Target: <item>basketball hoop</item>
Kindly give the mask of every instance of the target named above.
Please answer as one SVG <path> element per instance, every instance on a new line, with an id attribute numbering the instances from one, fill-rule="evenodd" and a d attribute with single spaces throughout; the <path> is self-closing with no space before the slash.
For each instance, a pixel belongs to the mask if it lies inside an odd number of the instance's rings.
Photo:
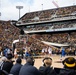
<path id="1" fill-rule="evenodd" d="M 19 41 L 24 43 L 25 45 L 28 40 L 28 36 L 26 35 L 20 35 L 19 37 Z"/>

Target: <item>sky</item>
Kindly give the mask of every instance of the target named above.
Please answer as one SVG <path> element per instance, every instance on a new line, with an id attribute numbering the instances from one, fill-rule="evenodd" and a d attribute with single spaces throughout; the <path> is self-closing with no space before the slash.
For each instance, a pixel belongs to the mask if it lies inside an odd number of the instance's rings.
<path id="1" fill-rule="evenodd" d="M 58 8 L 51 2 L 54 1 L 59 7 L 63 7 L 76 5 L 76 0 L 0 0 L 0 11 L 1 13 L 0 20 L 4 20 L 8 21 L 9 20 L 18 20 L 19 18 L 19 9 L 16 8 L 16 6 L 23 6 L 23 7 L 20 11 L 20 17 L 21 17 L 25 14 L 29 12 L 33 12 L 38 11 L 51 9 Z"/>

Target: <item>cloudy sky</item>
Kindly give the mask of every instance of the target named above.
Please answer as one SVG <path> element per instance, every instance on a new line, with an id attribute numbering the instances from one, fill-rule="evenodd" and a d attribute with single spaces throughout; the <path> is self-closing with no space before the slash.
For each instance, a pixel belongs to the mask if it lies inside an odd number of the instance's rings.
<path id="1" fill-rule="evenodd" d="M 51 2 L 53 1 L 60 7 L 62 7 L 76 5 L 76 0 L 0 0 L 0 11 L 1 13 L 0 20 L 18 20 L 19 18 L 19 9 L 16 8 L 16 6 L 23 6 L 23 9 L 20 10 L 20 17 L 24 15 L 26 13 L 36 11 L 45 10 L 49 9 L 58 8 Z"/>

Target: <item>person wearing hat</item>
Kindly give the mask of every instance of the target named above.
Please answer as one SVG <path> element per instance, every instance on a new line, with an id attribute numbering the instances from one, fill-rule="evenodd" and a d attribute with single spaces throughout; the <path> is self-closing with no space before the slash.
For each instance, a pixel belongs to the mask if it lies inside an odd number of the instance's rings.
<path id="1" fill-rule="evenodd" d="M 34 63 L 35 61 L 33 57 L 26 57 L 26 64 L 23 65 L 20 70 L 19 75 L 40 75 L 40 74 L 37 68 L 35 66 L 34 68 Z"/>
<path id="2" fill-rule="evenodd" d="M 76 65 L 76 61 L 74 57 L 69 57 L 65 58 L 62 62 L 63 66 L 64 66 L 62 70 L 61 68 L 59 75 L 76 75 L 76 70 L 75 72 Z"/>
<path id="3" fill-rule="evenodd" d="M 45 57 L 42 62 L 43 62 L 43 66 L 40 66 L 39 69 L 41 75 L 57 75 L 54 69 L 51 67 L 52 63 L 52 58 L 48 57 Z"/>

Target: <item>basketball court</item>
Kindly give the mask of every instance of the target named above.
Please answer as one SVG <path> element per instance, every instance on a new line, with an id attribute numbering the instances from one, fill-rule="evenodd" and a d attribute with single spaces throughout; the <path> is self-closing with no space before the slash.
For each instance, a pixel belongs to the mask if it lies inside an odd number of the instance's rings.
<path id="1" fill-rule="evenodd" d="M 64 65 L 60 62 L 63 61 L 66 57 L 71 57 L 69 56 L 62 57 L 62 61 L 61 59 L 61 56 L 59 55 L 51 55 L 53 56 L 49 56 L 51 57 L 53 61 L 52 66 L 55 67 L 62 68 L 63 66 Z M 35 62 L 34 66 L 38 68 L 43 65 L 42 61 L 44 57 L 47 57 L 45 56 L 42 57 L 41 55 L 41 59 L 39 55 L 39 58 L 35 58 Z M 25 64 L 26 60 L 25 62 L 25 59 L 22 59 L 22 64 Z M 76 59 L 76 56 L 70 56 L 73 57 Z"/>

